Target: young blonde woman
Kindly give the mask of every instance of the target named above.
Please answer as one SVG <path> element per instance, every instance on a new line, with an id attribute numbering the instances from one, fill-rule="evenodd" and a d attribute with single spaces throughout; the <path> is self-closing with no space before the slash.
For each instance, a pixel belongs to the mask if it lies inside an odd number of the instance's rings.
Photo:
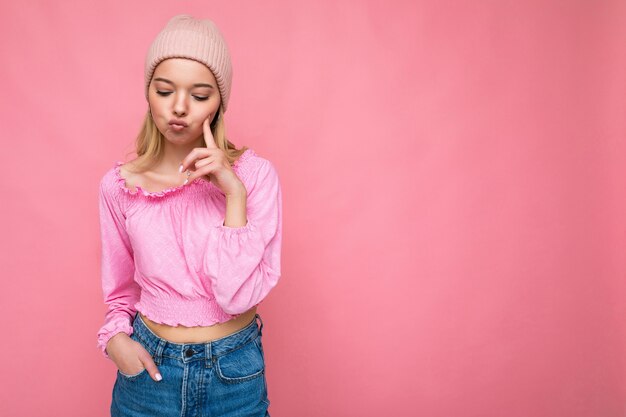
<path id="1" fill-rule="evenodd" d="M 263 323 L 256 307 L 277 283 L 281 268 L 282 199 L 279 179 L 274 165 L 250 148 L 237 149 L 225 136 L 224 114 L 227 108 L 231 88 L 232 70 L 228 48 L 218 28 L 209 20 L 179 14 L 171 19 L 154 40 L 147 53 L 145 64 L 145 93 L 149 108 L 136 144 L 137 158 L 128 162 L 116 161 L 101 179 L 99 199 L 102 251 L 102 287 L 107 310 L 103 325 L 98 332 L 98 345 L 104 355 L 116 364 L 118 371 L 112 394 L 111 415 L 116 416 L 269 416 L 262 336 Z"/>

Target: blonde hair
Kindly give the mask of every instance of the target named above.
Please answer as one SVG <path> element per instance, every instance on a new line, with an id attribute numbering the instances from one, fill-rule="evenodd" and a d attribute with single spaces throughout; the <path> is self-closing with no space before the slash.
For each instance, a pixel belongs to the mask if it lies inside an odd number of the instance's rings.
<path id="1" fill-rule="evenodd" d="M 155 124 L 151 114 L 150 109 L 148 109 L 144 118 L 141 129 L 136 138 L 135 143 L 135 151 L 137 158 L 132 162 L 132 166 L 139 171 L 144 171 L 149 169 L 155 165 L 163 156 L 164 149 L 163 145 L 164 137 Z M 226 128 L 224 120 L 224 114 L 222 105 L 220 105 L 218 112 L 211 126 L 211 131 L 218 148 L 224 151 L 231 166 L 238 157 L 249 148 L 245 147 L 238 149 L 226 138 Z M 201 146 L 207 146 L 203 137 Z"/>

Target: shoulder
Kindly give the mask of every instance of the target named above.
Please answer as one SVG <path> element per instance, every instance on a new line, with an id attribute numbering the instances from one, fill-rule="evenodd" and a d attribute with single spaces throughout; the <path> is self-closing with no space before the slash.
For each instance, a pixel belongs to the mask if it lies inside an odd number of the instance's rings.
<path id="1" fill-rule="evenodd" d="M 237 162 L 239 172 L 242 178 L 241 178 L 249 192 L 261 183 L 273 180 L 278 180 L 278 173 L 276 168 L 272 162 L 267 158 L 261 155 L 260 155 L 250 148 L 243 154 Z"/>
<path id="2" fill-rule="evenodd" d="M 123 168 L 126 164 L 121 161 L 114 161 L 101 177 L 99 184 L 100 191 L 104 196 L 111 197 L 122 198 L 125 193 L 129 191 L 126 187 L 126 181 L 122 173 Z"/>

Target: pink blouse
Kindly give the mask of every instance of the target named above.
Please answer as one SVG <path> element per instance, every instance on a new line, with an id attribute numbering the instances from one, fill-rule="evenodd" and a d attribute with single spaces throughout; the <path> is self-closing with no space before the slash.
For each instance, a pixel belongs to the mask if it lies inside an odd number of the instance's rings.
<path id="1" fill-rule="evenodd" d="M 278 174 L 272 163 L 248 148 L 233 165 L 234 171 L 247 189 L 247 225 L 240 227 L 224 227 L 226 202 L 224 193 L 210 181 L 199 178 L 189 183 L 157 192 L 149 192 L 138 186 L 131 192 L 120 173 L 121 161 L 117 161 L 100 180 L 99 209 L 101 233 L 101 274 L 104 302 L 108 306 L 103 325 L 97 333 L 98 346 L 107 359 L 106 344 L 118 332 L 133 333 L 132 320 L 137 310 L 153 321 L 174 326 L 207 326 L 228 321 L 260 303 L 277 283 L 281 273 L 282 197 Z"/>

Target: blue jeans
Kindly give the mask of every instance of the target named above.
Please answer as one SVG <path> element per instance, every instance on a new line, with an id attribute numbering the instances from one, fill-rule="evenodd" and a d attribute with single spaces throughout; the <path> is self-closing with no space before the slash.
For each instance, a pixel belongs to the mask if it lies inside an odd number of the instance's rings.
<path id="1" fill-rule="evenodd" d="M 123 374 L 118 370 L 112 394 L 111 417 L 141 417 L 146 416 L 173 417 L 190 416 L 269 417 L 264 355 L 261 338 L 263 323 L 259 314 L 245 328 L 222 338 L 204 343 L 174 343 L 159 337 L 150 330 L 137 312 L 132 322 L 134 331 L 131 338 L 141 344 L 151 355 L 163 379 L 157 383 L 145 369 L 134 375 Z"/>

